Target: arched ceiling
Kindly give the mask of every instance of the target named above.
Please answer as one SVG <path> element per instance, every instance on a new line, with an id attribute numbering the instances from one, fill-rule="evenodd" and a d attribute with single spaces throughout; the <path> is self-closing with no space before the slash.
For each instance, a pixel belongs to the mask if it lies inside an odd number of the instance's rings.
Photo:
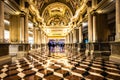
<path id="1" fill-rule="evenodd" d="M 80 8 L 81 1 L 83 0 L 37 0 L 37 2 L 39 2 L 37 5 L 40 12 L 40 14 L 41 16 L 44 10 L 48 5 L 53 3 L 58 2 L 62 3 L 68 6 L 71 10 L 74 15 L 76 10 L 79 6 Z"/>
<path id="2" fill-rule="evenodd" d="M 53 3 L 47 6 L 44 10 L 42 14 L 43 19 L 44 17 L 44 22 L 45 22 L 47 26 L 54 25 L 63 25 L 67 26 L 70 21 L 71 17 L 73 16 L 72 12 L 69 7 L 64 4 L 59 2 L 54 2 L 56 3 Z"/>
<path id="3" fill-rule="evenodd" d="M 44 24 L 47 25 L 43 27 L 45 32 L 49 35 L 47 36 L 65 36 L 67 31 L 69 30 L 69 26 L 68 28 L 69 22 L 70 22 L 72 17 L 74 16 L 76 11 L 78 8 L 79 6 L 80 8 L 81 2 L 84 0 L 37 0 L 38 4 L 37 2 L 37 7 L 39 11 L 40 15 L 44 20 Z"/>

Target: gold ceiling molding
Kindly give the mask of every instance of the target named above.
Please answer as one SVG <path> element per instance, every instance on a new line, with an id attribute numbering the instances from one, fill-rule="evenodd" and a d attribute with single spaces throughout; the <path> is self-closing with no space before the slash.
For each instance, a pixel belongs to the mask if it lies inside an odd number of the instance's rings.
<path id="1" fill-rule="evenodd" d="M 72 12 L 68 6 L 64 4 L 59 2 L 54 2 L 56 3 L 53 3 L 47 6 L 44 10 L 42 14 L 43 19 L 44 17 L 45 23 L 47 23 L 49 26 L 51 21 L 49 21 L 54 19 L 56 23 L 56 20 L 61 19 L 58 21 L 62 21 L 65 23 L 63 24 L 68 24 L 69 20 L 70 22 L 70 17 L 71 19 L 73 15 Z"/>
<path id="2" fill-rule="evenodd" d="M 37 1 L 37 6 L 40 12 L 40 15 L 42 15 L 43 11 L 48 5 L 53 3 L 58 2 L 62 3 L 68 6 L 71 10 L 73 14 L 74 14 L 74 13 L 77 9 L 77 8 L 81 6 L 84 1 L 85 0 L 34 0 Z"/>
<path id="3" fill-rule="evenodd" d="M 46 24 L 47 26 L 54 25 L 54 26 L 57 25 L 65 25 L 66 26 L 69 21 L 68 21 L 66 17 L 61 16 L 57 15 L 56 14 L 53 18 L 53 16 L 48 19 L 48 21 L 46 20 L 47 23 Z"/>
<path id="4" fill-rule="evenodd" d="M 73 15 L 71 10 L 68 6 L 64 4 L 59 2 L 54 2 L 56 3 L 49 4 L 44 10 L 42 14 L 43 17 L 46 10 L 48 10 L 50 14 L 51 13 L 55 13 L 53 12 L 57 13 L 55 12 L 60 12 L 62 16 L 63 15 L 64 15 L 66 10 L 68 10 L 71 16 Z"/>

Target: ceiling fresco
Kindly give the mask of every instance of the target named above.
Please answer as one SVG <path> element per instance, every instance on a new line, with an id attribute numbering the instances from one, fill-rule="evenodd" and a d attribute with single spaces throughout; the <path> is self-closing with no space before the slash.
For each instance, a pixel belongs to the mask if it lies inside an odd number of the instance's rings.
<path id="1" fill-rule="evenodd" d="M 38 8 L 40 12 L 40 14 L 41 16 L 44 9 L 45 8 L 47 8 L 45 7 L 52 3 L 59 2 L 64 4 L 68 6 L 71 10 L 73 14 L 74 14 L 77 8 L 80 7 L 81 3 L 83 0 L 37 0 L 38 3 L 37 4 Z"/>
<path id="2" fill-rule="evenodd" d="M 73 15 L 69 7 L 68 8 L 65 4 L 58 2 L 54 2 L 56 3 L 53 3 L 47 6 L 44 10 L 42 14 L 42 18 L 43 17 L 45 22 L 47 26 L 54 25 L 54 26 L 57 25 L 66 25 L 64 26 L 68 25 L 68 22 L 70 22 L 70 19 Z"/>

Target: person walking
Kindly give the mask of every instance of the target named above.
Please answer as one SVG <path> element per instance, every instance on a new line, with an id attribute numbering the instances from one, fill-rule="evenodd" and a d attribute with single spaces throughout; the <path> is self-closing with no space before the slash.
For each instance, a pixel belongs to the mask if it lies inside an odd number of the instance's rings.
<path id="1" fill-rule="evenodd" d="M 63 53 L 64 49 L 64 45 L 65 45 L 63 41 L 61 44 L 61 50 Z"/>
<path id="2" fill-rule="evenodd" d="M 51 50 L 52 44 L 50 40 L 48 43 L 49 52 L 48 56 L 52 55 L 51 54 Z"/>

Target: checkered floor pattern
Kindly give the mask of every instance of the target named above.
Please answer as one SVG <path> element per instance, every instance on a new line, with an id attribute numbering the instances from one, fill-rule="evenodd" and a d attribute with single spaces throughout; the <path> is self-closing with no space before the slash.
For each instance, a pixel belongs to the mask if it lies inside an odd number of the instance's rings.
<path id="1" fill-rule="evenodd" d="M 103 59 L 99 58 L 94 58 L 92 59 L 88 57 L 86 57 L 80 54 L 74 55 L 72 55 L 72 57 L 58 56 L 53 56 L 49 57 L 46 55 L 42 55 L 35 53 L 37 54 L 30 54 L 22 59 L 16 60 L 15 63 L 9 64 L 4 65 L 0 67 L 0 79 L 3 80 L 98 80 L 120 80 L 120 66 L 111 61 L 104 61 Z M 62 62 L 56 61 L 60 59 L 61 59 Z M 62 59 L 64 57 L 63 61 Z M 67 61 L 64 61 L 65 60 Z"/>

